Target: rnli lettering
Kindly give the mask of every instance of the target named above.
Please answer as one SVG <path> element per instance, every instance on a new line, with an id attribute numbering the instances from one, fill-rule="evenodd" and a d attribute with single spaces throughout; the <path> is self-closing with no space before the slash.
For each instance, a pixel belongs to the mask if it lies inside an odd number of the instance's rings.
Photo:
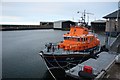
<path id="1" fill-rule="evenodd" d="M 74 60 L 74 58 L 66 58 L 66 60 Z"/>

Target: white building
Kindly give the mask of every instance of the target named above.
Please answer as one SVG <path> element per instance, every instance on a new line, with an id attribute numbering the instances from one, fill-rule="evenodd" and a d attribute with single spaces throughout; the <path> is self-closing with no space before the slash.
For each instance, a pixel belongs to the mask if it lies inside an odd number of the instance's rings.
<path id="1" fill-rule="evenodd" d="M 70 28 L 71 25 L 75 25 L 75 22 L 71 21 L 67 20 L 69 21 L 61 20 L 59 21 L 55 21 L 53 27 L 55 29 L 66 29 Z"/>

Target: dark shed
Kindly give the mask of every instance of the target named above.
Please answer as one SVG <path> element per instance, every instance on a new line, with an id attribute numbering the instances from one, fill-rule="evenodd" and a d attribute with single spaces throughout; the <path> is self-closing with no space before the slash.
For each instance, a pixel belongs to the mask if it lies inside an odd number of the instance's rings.
<path id="1" fill-rule="evenodd" d="M 96 20 L 92 22 L 91 23 L 91 29 L 95 31 L 96 32 L 105 31 L 106 21 L 104 20 Z"/>

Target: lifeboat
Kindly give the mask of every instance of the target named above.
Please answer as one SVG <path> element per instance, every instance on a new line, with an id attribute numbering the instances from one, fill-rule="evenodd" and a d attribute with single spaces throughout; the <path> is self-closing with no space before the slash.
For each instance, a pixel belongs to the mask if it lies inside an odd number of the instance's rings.
<path id="1" fill-rule="evenodd" d="M 63 35 L 64 39 L 64 41 L 59 43 L 58 46 L 59 48 L 64 50 L 71 51 L 90 51 L 91 49 L 96 47 L 100 45 L 100 42 L 98 38 L 92 34 L 90 34 L 87 28 L 83 27 L 75 26 L 76 27 L 71 27 L 70 32 Z"/>
<path id="2" fill-rule="evenodd" d="M 43 59 L 45 63 L 48 68 L 54 68 L 59 67 L 61 68 L 66 67 L 70 64 L 72 64 L 72 67 L 74 63 L 76 65 L 92 57 L 97 54 L 100 50 L 99 46 L 100 44 L 100 40 L 96 37 L 98 36 L 96 36 L 90 32 L 89 31 L 88 29 L 82 26 L 73 26 L 71 27 L 69 32 L 63 35 L 64 40 L 56 44 L 57 43 L 49 43 L 45 45 L 45 49 L 39 52 L 40 55 Z"/>

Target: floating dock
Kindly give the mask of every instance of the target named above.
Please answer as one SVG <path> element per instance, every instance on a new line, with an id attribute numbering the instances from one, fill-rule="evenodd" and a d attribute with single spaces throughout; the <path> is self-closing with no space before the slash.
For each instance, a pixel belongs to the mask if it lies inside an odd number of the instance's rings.
<path id="1" fill-rule="evenodd" d="M 82 67 L 85 65 L 90 66 L 94 69 L 93 70 L 94 75 L 96 75 L 95 79 L 102 78 L 103 78 L 103 77 L 107 71 L 107 69 L 108 71 L 110 67 L 114 64 L 116 55 L 115 53 L 103 52 L 102 52 L 98 55 L 100 56 L 96 59 L 92 59 L 92 58 L 80 64 L 79 64 L 76 66 L 66 71 L 66 75 L 69 77 L 75 78 L 76 79 L 80 79 L 80 75 L 79 77 L 78 72 L 82 70 Z"/>

